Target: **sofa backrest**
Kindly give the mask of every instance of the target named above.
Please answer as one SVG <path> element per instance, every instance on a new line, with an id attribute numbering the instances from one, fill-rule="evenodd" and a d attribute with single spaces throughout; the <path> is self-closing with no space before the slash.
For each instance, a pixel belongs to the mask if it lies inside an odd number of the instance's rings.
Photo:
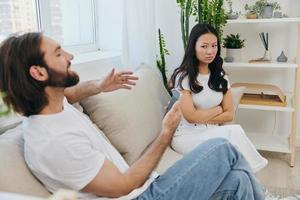
<path id="1" fill-rule="evenodd" d="M 134 72 L 139 78 L 136 85 L 130 90 L 120 90 L 110 93 L 102 93 L 88 98 L 82 101 L 81 104 L 94 123 L 104 132 L 111 142 L 118 150 L 129 164 L 132 164 L 142 153 L 147 147 L 157 136 L 160 133 L 162 120 L 165 113 L 165 107 L 167 104 L 170 97 L 162 82 L 160 77 L 156 70 L 150 67 L 142 66 Z"/>

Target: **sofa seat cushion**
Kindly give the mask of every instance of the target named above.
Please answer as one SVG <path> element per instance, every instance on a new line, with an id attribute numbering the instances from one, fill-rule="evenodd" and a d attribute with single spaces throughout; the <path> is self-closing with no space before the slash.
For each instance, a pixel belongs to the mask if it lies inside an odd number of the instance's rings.
<path id="1" fill-rule="evenodd" d="M 36 178 L 35 178 L 27 167 L 23 155 L 23 143 L 21 126 L 19 124 L 16 128 L 9 130 L 0 136 L 0 158 L 1 162 L 0 167 L 0 191 L 4 191 L 8 192 L 17 193 L 42 197 L 48 197 L 50 194 Z"/>
<path id="2" fill-rule="evenodd" d="M 85 111 L 96 125 L 103 131 L 110 141 L 124 157 L 128 164 L 132 164 L 142 153 L 145 149 L 157 136 L 161 130 L 162 120 L 165 113 L 165 107 L 167 104 L 170 97 L 163 84 L 157 72 L 149 67 L 143 65 L 134 72 L 139 78 L 136 85 L 130 90 L 119 90 L 108 93 L 102 93 L 88 98 L 82 101 L 81 103 Z"/>

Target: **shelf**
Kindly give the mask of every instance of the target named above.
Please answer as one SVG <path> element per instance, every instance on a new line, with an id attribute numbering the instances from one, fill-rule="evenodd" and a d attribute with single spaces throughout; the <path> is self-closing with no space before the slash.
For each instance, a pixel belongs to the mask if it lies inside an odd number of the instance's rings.
<path id="1" fill-rule="evenodd" d="M 272 135 L 264 133 L 247 133 L 247 135 L 249 138 L 253 143 L 256 148 L 256 149 L 260 150 L 278 152 L 287 153 L 291 153 L 291 151 L 289 145 L 289 140 L 288 138 L 276 135 Z"/>
<path id="2" fill-rule="evenodd" d="M 227 20 L 227 23 L 230 24 L 235 24 L 252 23 L 270 23 L 287 22 L 300 22 L 300 18 L 296 17 L 298 18 L 278 18 L 262 19 L 241 19 L 231 20 Z"/>
<path id="3" fill-rule="evenodd" d="M 273 111 L 286 112 L 290 112 L 290 113 L 294 112 L 294 108 L 290 106 L 283 107 L 279 106 L 269 106 L 257 105 L 243 104 L 239 104 L 238 108 L 241 109 L 245 109 L 258 110 Z"/>
<path id="4" fill-rule="evenodd" d="M 265 63 L 251 63 L 244 61 L 245 62 L 241 61 L 243 62 L 224 62 L 223 65 L 224 67 L 231 68 L 272 68 L 272 69 L 276 68 L 280 69 L 289 68 L 295 69 L 299 66 L 297 64 L 292 62 L 282 63 L 277 62 Z"/>

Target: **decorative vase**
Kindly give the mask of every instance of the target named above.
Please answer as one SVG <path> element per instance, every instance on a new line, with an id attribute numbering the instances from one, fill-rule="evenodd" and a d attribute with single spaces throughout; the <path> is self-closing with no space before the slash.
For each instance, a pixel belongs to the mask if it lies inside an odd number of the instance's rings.
<path id="1" fill-rule="evenodd" d="M 272 18 L 273 14 L 273 7 L 270 5 L 265 5 L 267 6 L 263 7 L 262 16 L 262 18 Z"/>
<path id="2" fill-rule="evenodd" d="M 287 62 L 288 59 L 285 55 L 283 51 L 282 50 L 280 56 L 277 57 L 277 61 L 280 62 Z"/>
<path id="3" fill-rule="evenodd" d="M 231 20 L 237 19 L 239 17 L 238 13 L 230 13 L 228 14 L 227 15 L 228 19 Z"/>
<path id="4" fill-rule="evenodd" d="M 265 50 L 264 55 L 262 59 L 266 61 L 271 61 L 271 54 L 269 50 Z"/>
<path id="5" fill-rule="evenodd" d="M 227 57 L 224 58 L 225 62 L 233 62 L 234 60 L 234 58 L 232 57 L 225 56 Z"/>
<path id="6" fill-rule="evenodd" d="M 226 57 L 230 59 L 232 59 L 229 57 L 232 57 L 235 62 L 240 61 L 241 61 L 241 49 L 238 49 L 226 48 Z"/>

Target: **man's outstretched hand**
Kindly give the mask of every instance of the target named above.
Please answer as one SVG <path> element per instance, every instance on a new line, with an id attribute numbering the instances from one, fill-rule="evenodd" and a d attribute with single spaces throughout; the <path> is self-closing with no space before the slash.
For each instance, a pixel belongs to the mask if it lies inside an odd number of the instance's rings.
<path id="1" fill-rule="evenodd" d="M 133 72 L 129 71 L 125 71 L 115 72 L 115 69 L 112 69 L 112 70 L 104 79 L 100 81 L 99 86 L 101 92 L 108 92 L 120 89 L 131 89 L 131 85 L 132 86 L 136 85 L 135 81 L 138 80 L 138 77 L 133 75 Z"/>

